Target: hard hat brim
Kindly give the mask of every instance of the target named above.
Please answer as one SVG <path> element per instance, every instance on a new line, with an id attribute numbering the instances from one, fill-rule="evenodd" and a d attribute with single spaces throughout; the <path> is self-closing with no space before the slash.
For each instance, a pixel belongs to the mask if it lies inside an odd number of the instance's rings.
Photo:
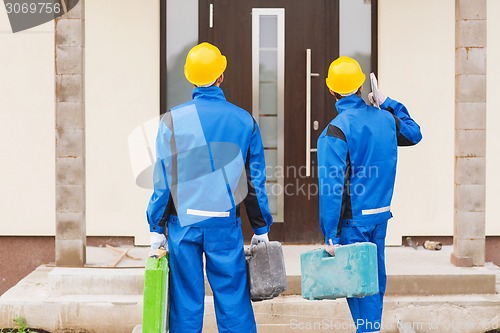
<path id="1" fill-rule="evenodd" d="M 353 90 L 347 91 L 343 89 L 337 88 L 339 87 L 335 84 L 334 80 L 328 77 L 325 80 L 327 87 L 334 92 L 335 92 L 342 95 L 346 95 L 354 93 L 363 85 L 366 79 L 366 75 L 364 73 L 360 73 L 363 75 L 360 75 L 353 85 L 354 86 L 358 87 Z"/>

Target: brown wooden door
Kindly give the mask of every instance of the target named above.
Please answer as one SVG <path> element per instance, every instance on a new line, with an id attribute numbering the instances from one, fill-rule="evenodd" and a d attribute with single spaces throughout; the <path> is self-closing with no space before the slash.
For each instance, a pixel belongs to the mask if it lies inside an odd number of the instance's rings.
<path id="1" fill-rule="evenodd" d="M 306 49 L 311 49 L 311 71 L 320 75 L 311 77 L 311 148 L 316 148 L 316 140 L 321 132 L 334 115 L 334 102 L 325 85 L 325 79 L 328 67 L 331 61 L 338 56 L 338 0 L 199 0 L 199 34 L 200 42 L 207 41 L 217 45 L 229 60 L 222 87 L 229 101 L 251 112 L 252 108 L 252 8 L 283 8 L 285 20 L 284 37 L 284 162 L 282 166 L 283 185 L 285 189 L 283 223 L 275 222 L 271 229 L 270 238 L 289 243 L 310 243 L 321 242 L 323 238 L 319 226 L 319 209 L 317 189 L 316 152 L 311 152 L 311 177 L 306 175 Z M 244 221 L 243 225 L 246 240 L 253 234 L 248 223 Z M 213 16 L 209 17 L 212 10 Z"/>

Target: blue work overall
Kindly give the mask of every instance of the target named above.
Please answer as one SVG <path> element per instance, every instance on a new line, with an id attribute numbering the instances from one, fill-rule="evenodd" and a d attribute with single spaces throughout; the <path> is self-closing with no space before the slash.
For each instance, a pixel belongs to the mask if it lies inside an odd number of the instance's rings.
<path id="1" fill-rule="evenodd" d="M 320 194 L 320 225 L 327 245 L 330 240 L 335 244 L 350 244 L 358 242 L 371 242 L 377 245 L 378 261 L 379 294 L 362 298 L 348 298 L 348 304 L 358 332 L 380 332 L 386 279 L 384 251 L 387 223 L 392 216 L 390 208 L 395 182 L 398 146 L 407 146 L 417 144 L 422 138 L 419 126 L 410 116 L 405 106 L 397 101 L 387 98 L 381 106 L 381 110 L 366 104 L 360 96 L 354 94 L 340 99 L 335 103 L 339 115 L 332 120 L 319 137 L 317 145 L 319 190 Z"/>
<path id="2" fill-rule="evenodd" d="M 240 203 L 244 202 L 251 225 L 257 235 L 267 233 L 272 222 L 265 190 L 265 166 L 263 145 L 258 126 L 250 114 L 227 101 L 220 87 L 213 86 L 205 88 L 194 88 L 193 100 L 171 109 L 160 121 L 156 146 L 157 160 L 154 179 L 155 189 L 150 201 L 147 212 L 150 231 L 162 233 L 168 228 L 168 245 L 170 256 L 170 333 L 193 333 L 202 331 L 205 298 L 203 256 L 205 256 L 205 271 L 214 296 L 214 304 L 218 328 L 221 333 L 252 333 L 257 331 L 250 298 L 244 252 L 239 209 Z"/>

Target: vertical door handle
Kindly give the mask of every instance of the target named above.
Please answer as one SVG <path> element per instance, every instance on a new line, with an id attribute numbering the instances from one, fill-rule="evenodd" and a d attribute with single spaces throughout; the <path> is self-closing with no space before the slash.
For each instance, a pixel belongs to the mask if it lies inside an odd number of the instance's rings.
<path id="1" fill-rule="evenodd" d="M 311 49 L 306 49 L 306 177 L 311 177 L 311 153 L 317 151 L 317 149 L 311 147 L 311 77 L 318 77 L 320 73 L 311 73 Z"/>
<path id="2" fill-rule="evenodd" d="M 215 4 L 211 3 L 209 5 L 209 28 L 213 28 L 214 16 L 214 5 Z"/>

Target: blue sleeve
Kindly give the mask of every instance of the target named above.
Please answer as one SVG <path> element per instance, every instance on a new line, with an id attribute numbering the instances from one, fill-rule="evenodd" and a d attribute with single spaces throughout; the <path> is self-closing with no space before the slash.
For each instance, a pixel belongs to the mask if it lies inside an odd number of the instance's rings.
<path id="1" fill-rule="evenodd" d="M 265 186 L 266 180 L 266 170 L 264 152 L 260 131 L 258 125 L 254 122 L 254 126 L 251 137 L 245 165 L 248 189 L 248 193 L 244 201 L 245 206 L 249 220 L 255 234 L 260 235 L 268 232 L 273 222 L 268 203 L 268 199 Z"/>
<path id="2" fill-rule="evenodd" d="M 171 130 L 167 127 L 163 118 L 160 122 L 156 142 L 156 162 L 155 162 L 153 179 L 154 185 L 154 191 L 151 197 L 148 205 L 146 214 L 150 229 L 151 232 L 164 233 L 166 216 L 164 216 L 168 206 L 170 197 L 170 190 L 167 177 L 167 168 L 169 167 L 171 159 L 170 145 L 170 141 L 172 134 Z"/>
<path id="3" fill-rule="evenodd" d="M 320 227 L 325 237 L 325 244 L 328 244 L 331 238 L 333 244 L 340 244 L 340 232 L 341 224 L 339 226 L 342 207 L 342 201 L 344 189 L 345 177 L 347 166 L 348 150 L 346 141 L 338 137 L 324 133 L 319 137 L 317 145 L 318 168 L 320 218 Z M 328 129 L 334 129 L 341 133 L 340 129 L 330 124 Z"/>
<path id="4" fill-rule="evenodd" d="M 420 127 L 411 117 L 406 107 L 401 103 L 388 97 L 381 106 L 381 109 L 385 109 L 393 114 L 395 118 L 398 140 L 398 146 L 409 146 L 414 145 L 421 141 L 422 137 Z"/>

